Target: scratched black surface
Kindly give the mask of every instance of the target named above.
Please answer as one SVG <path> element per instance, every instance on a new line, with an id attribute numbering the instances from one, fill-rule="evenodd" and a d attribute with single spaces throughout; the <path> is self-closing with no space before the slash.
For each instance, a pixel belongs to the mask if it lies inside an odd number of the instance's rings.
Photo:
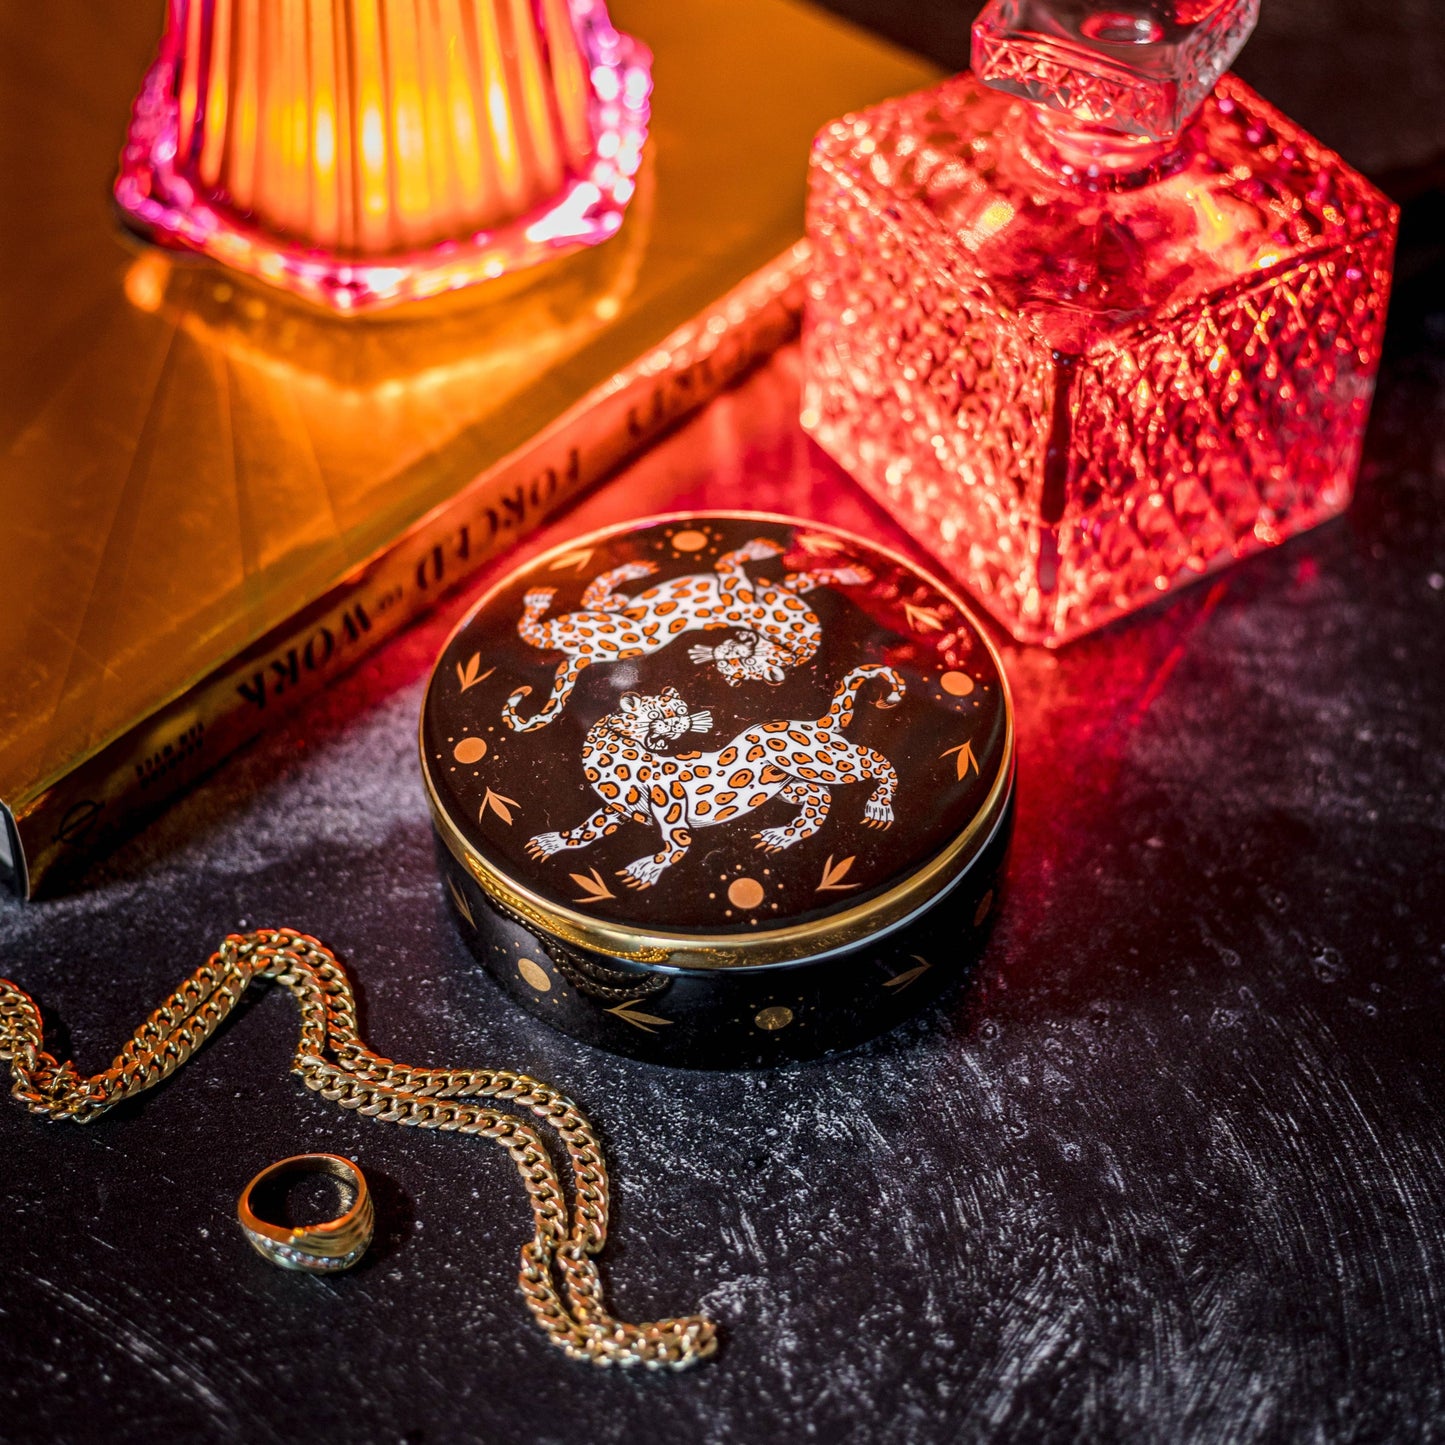
<path id="1" fill-rule="evenodd" d="M 721 1358 L 684 1378 L 605 1375 L 565 1361 L 527 1322 L 513 1280 L 527 1209 L 509 1164 L 485 1143 L 416 1134 L 343 1115 L 286 1077 L 296 1020 L 284 993 L 259 994 L 176 1080 L 82 1131 L 0 1110 L 0 1438 L 7 1440 L 734 1441 L 1403 1440 L 1445 1436 L 1445 1229 L 1439 1205 L 1445 1118 L 1439 1059 L 1445 949 L 1442 705 L 1445 699 L 1445 277 L 1430 266 L 1441 201 L 1423 188 L 1409 214 L 1405 264 L 1359 500 L 1344 520 L 1057 656 L 1008 650 L 1020 721 L 1020 810 L 1008 897 L 974 988 L 861 1053 L 768 1074 L 677 1074 L 587 1050 L 509 1007 L 470 961 L 447 916 L 413 758 L 414 722 L 427 666 L 465 599 L 456 599 L 218 775 L 113 859 L 84 892 L 40 905 L 0 904 L 0 960 L 45 1007 L 55 1049 L 97 1069 L 141 1016 L 227 929 L 270 919 L 316 931 L 354 966 L 369 1038 L 396 1058 L 528 1068 L 575 1093 L 604 1129 L 616 1176 L 616 1230 L 604 1260 L 616 1309 L 633 1319 L 704 1307 L 726 1332 Z M 243 1245 L 231 1217 L 236 1190 L 261 1163 L 309 1147 L 352 1155 L 373 1179 L 381 1220 L 377 1247 L 351 1276 L 321 1282 L 274 1272 Z M 1296 113 L 1327 133 L 1333 116 L 1383 117 L 1361 144 L 1385 170 L 1401 89 L 1442 88 L 1440 15 L 1422 3 L 1385 9 L 1420 32 L 1401 82 L 1367 45 L 1346 105 Z M 736 491 L 707 474 L 737 407 L 778 405 L 792 377 L 787 358 L 670 445 L 694 501 L 736 504 Z M 1333 65 L 1344 34 L 1289 28 L 1304 6 L 1278 3 L 1252 78 L 1305 74 L 1296 46 L 1314 43 Z M 747 487 L 826 502 L 838 481 L 819 455 L 792 440 Z"/>

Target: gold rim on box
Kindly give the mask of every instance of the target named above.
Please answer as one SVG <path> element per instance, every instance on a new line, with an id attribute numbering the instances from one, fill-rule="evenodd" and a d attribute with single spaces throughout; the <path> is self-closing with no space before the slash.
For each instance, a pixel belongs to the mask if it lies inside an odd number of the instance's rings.
<path id="1" fill-rule="evenodd" d="M 977 856 L 1005 815 L 1013 788 L 1015 727 L 1013 701 L 1000 655 L 972 610 L 947 586 L 901 553 L 832 524 L 816 523 L 818 527 L 882 555 L 916 573 L 962 614 L 986 649 L 999 678 L 1005 715 L 1005 732 L 999 766 L 985 800 L 971 822 L 944 849 L 891 889 L 854 907 L 808 923 L 742 935 L 712 935 L 659 932 L 592 918 L 544 899 L 489 861 L 465 838 L 439 798 L 419 730 L 419 749 L 428 802 L 435 825 L 447 848 L 493 901 L 531 928 L 573 946 L 637 963 L 692 969 L 749 967 L 811 959 L 889 931 L 940 897 Z M 658 525 L 695 520 L 700 516 L 795 526 L 801 519 L 767 512 L 708 510 L 662 514 L 614 525 L 565 541 L 529 560 L 525 566 L 539 569 L 547 560 L 597 544 L 611 536 Z M 444 655 L 460 632 L 514 579 L 512 568 L 477 601 L 450 632 L 438 655 Z M 423 727 L 428 710 L 426 698 L 420 711 Z"/>
<path id="2" fill-rule="evenodd" d="M 361 1169 L 342 1156 L 322 1153 L 293 1156 L 277 1162 L 260 1171 L 248 1184 L 238 1200 L 237 1217 L 248 1240 L 261 1256 L 282 1268 L 317 1273 L 331 1273 L 348 1269 L 358 1262 L 370 1244 L 374 1231 L 374 1206 Z M 333 1177 L 352 1198 L 342 1215 L 318 1224 L 295 1227 L 271 1222 L 256 1214 L 251 1203 L 256 1190 L 264 1185 L 314 1175 Z"/>

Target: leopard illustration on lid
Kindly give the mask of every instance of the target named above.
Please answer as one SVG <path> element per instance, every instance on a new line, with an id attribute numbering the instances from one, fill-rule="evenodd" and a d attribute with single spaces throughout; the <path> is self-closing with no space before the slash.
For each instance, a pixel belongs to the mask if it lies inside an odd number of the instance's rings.
<path id="1" fill-rule="evenodd" d="M 867 582 L 869 574 L 857 567 L 816 567 L 786 575 L 779 583 L 748 575 L 744 563 L 777 557 L 785 550 L 778 541 L 759 537 L 717 557 L 711 571 L 668 578 L 631 597 L 617 590 L 622 584 L 656 574 L 659 563 L 650 559 L 632 561 L 600 573 L 582 591 L 579 610 L 543 620 L 558 590 L 549 586 L 526 592 L 517 634 L 537 649 L 564 653 L 549 699 L 540 711 L 522 719 L 516 709 L 532 688 L 524 684 L 509 697 L 501 715 L 512 729 L 523 732 L 549 723 L 564 706 L 584 668 L 601 663 L 625 661 L 659 651 L 687 632 L 733 628 L 741 634 L 711 647 L 693 646 L 687 654 L 694 664 L 711 664 L 732 686 L 748 679 L 782 683 L 787 669 L 806 663 L 817 650 L 821 624 L 801 598 L 821 586 Z M 706 547 L 706 532 L 683 531 L 684 542 Z"/>
<path id="2" fill-rule="evenodd" d="M 948 887 L 984 824 L 995 825 L 1012 778 L 1012 712 L 996 653 L 957 599 L 909 563 L 862 538 L 788 519 L 730 514 L 656 519 L 583 538 L 536 559 L 503 580 L 470 613 L 445 646 L 422 709 L 421 752 L 429 799 L 443 842 L 492 904 L 559 938 L 613 957 L 725 965 L 812 955 L 904 920 Z"/>

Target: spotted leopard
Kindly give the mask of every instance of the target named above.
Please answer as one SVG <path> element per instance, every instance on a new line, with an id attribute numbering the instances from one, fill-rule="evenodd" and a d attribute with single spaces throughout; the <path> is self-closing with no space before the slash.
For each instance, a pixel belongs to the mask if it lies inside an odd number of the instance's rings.
<path id="1" fill-rule="evenodd" d="M 526 593 L 517 632 L 532 647 L 564 653 L 548 701 L 533 715 L 522 718 L 516 710 L 532 688 L 524 686 L 510 694 L 502 713 L 509 728 L 523 733 L 546 725 L 561 712 L 582 671 L 590 665 L 619 662 L 656 652 L 687 632 L 734 628 L 741 634 L 713 646 L 693 646 L 688 654 L 695 665 L 711 664 L 733 686 L 745 681 L 782 682 L 787 671 L 810 660 L 821 638 L 819 619 L 802 599 L 808 592 L 828 584 L 857 585 L 870 579 L 865 569 L 847 566 L 789 574 L 778 584 L 748 577 L 743 564 L 779 555 L 785 548 L 770 539 L 755 539 L 717 559 L 713 571 L 668 579 L 632 597 L 617 590 L 622 584 L 653 574 L 657 565 L 644 561 L 629 563 L 600 574 L 584 589 L 580 610 L 545 619 L 556 589 L 540 588 Z"/>
<path id="2" fill-rule="evenodd" d="M 583 749 L 584 773 L 603 805 L 581 824 L 567 831 L 538 834 L 527 843 L 528 854 L 539 860 L 565 850 L 580 849 L 616 832 L 625 822 L 653 823 L 661 832 L 661 848 L 618 871 L 631 888 L 648 888 L 685 856 L 695 829 L 739 820 L 779 795 L 800 809 L 791 822 L 756 832 L 757 847 L 776 852 L 817 834 L 828 814 L 833 786 L 876 779 L 876 786 L 864 805 L 864 824 L 881 828 L 891 825 L 898 778 L 893 766 L 881 753 L 850 741 L 842 731 L 852 720 L 858 690 L 868 679 L 883 679 L 891 688 L 879 705 L 896 706 L 906 689 L 902 678 L 890 667 L 866 664 L 851 671 L 836 691 L 826 715 L 815 721 L 776 721 L 750 726 L 717 751 L 669 755 L 656 750 L 692 732 L 711 730 L 710 713 L 694 713 L 673 687 L 655 696 L 623 695 L 619 711 L 604 717 L 589 730 Z"/>

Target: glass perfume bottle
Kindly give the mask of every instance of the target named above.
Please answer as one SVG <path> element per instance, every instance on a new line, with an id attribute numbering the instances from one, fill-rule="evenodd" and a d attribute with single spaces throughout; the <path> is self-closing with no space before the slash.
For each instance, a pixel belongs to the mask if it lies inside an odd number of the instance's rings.
<path id="1" fill-rule="evenodd" d="M 159 52 L 136 100 L 113 194 L 130 226 L 161 244 L 196 251 L 335 311 L 348 312 L 420 297 L 509 273 L 613 235 L 634 192 L 649 120 L 650 52 L 611 25 L 604 0 L 387 0 L 382 6 L 325 0 L 170 0 Z"/>
<path id="2" fill-rule="evenodd" d="M 1374 187 L 1226 71 L 1258 19 L 1258 0 L 990 0 L 973 29 L 973 72 L 832 123 L 815 140 L 808 212 L 814 259 L 804 331 L 804 426 L 1021 640 L 1057 644 L 1130 611 L 1179 585 L 1340 513 L 1350 500 L 1377 369 L 1398 212 Z"/>

